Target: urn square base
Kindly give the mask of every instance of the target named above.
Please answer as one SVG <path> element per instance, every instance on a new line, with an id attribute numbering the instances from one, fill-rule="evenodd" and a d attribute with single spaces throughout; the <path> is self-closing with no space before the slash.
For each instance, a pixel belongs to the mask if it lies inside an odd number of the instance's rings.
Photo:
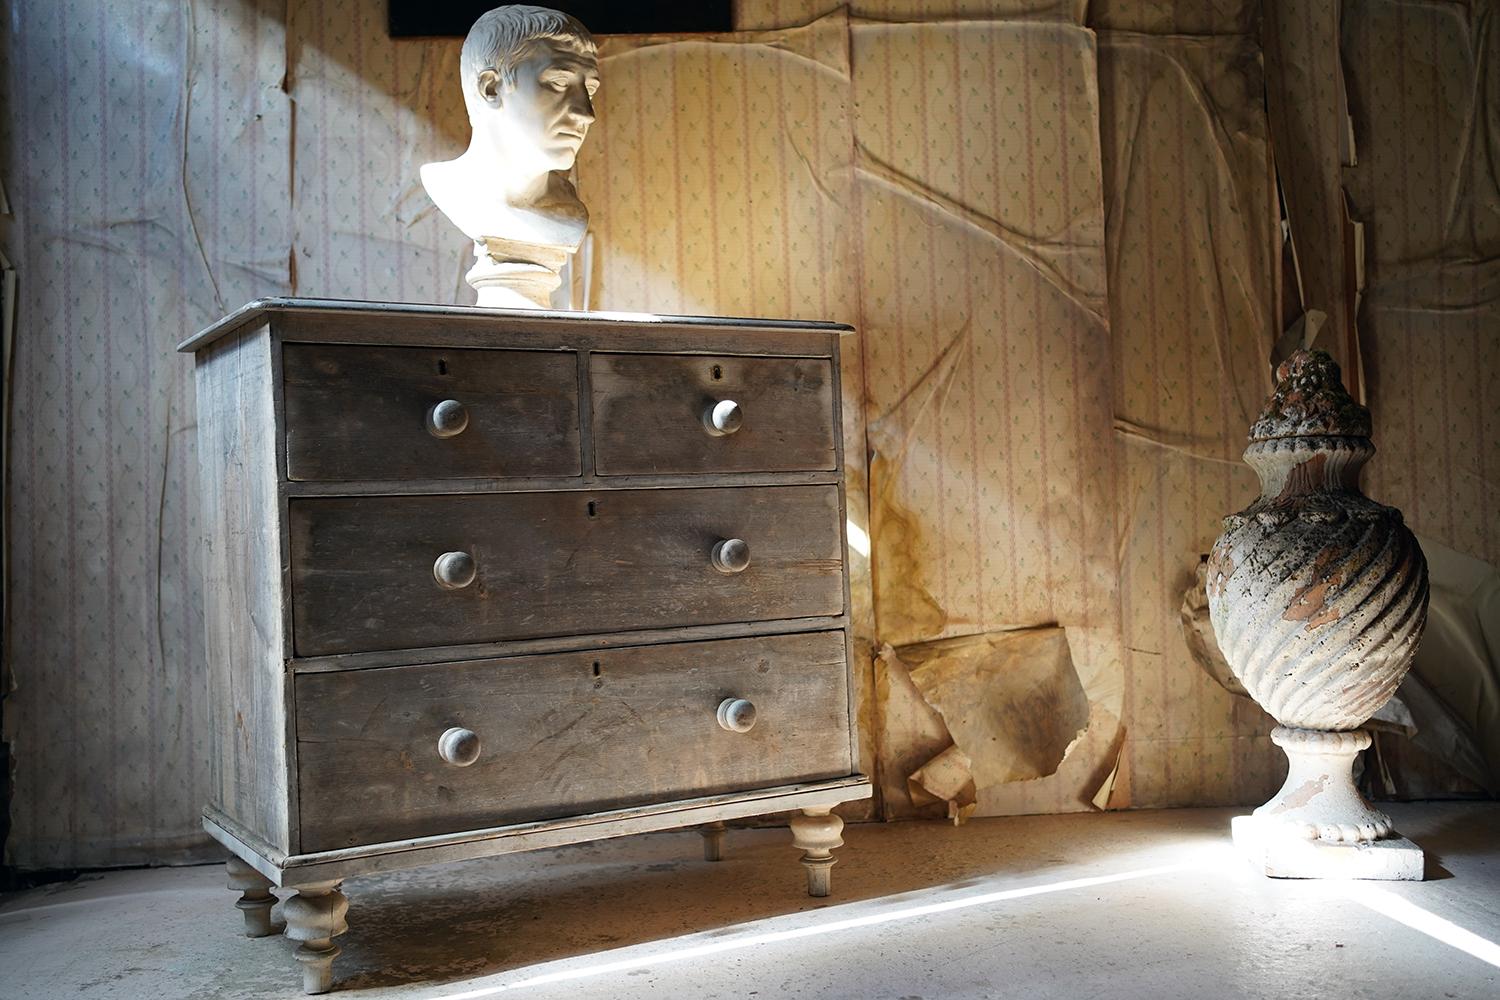
<path id="1" fill-rule="evenodd" d="M 1397 880 L 1424 880 L 1424 851 L 1405 837 L 1391 837 L 1364 844 L 1339 844 L 1280 835 L 1267 823 L 1255 816 L 1239 816 L 1231 821 L 1234 844 L 1253 866 L 1269 877 L 1290 878 Z"/>

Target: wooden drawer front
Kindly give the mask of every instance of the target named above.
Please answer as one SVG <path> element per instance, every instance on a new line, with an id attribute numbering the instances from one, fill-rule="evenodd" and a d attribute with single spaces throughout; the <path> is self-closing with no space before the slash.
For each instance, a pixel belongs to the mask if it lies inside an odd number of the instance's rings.
<path id="1" fill-rule="evenodd" d="M 297 749 L 302 852 L 311 852 L 575 815 L 650 802 L 843 776 L 852 772 L 843 634 L 823 632 L 493 660 L 298 675 L 296 682 Z M 440 757 L 439 738 L 452 727 L 478 735 L 478 758 L 462 767 Z M 750 732 L 729 732 L 717 723 L 716 709 L 727 698 L 749 699 L 757 712 Z"/>
<path id="2" fill-rule="evenodd" d="M 293 480 L 396 480 L 580 475 L 577 355 L 569 352 L 293 344 L 283 345 L 288 477 Z M 460 403 L 468 424 L 448 437 L 429 430 L 429 410 L 448 399 Z"/>
<path id="3" fill-rule="evenodd" d="M 294 498 L 289 502 L 295 645 L 300 656 L 664 627 L 832 615 L 843 612 L 842 537 L 836 486 L 798 486 L 340 498 Z M 473 582 L 448 590 L 436 582 L 435 562 L 447 552 L 463 552 L 473 559 Z M 750 549 L 749 568 L 729 575 L 714 568 L 711 557 L 716 541 L 742 538 Z"/>
<path id="4" fill-rule="evenodd" d="M 600 475 L 833 470 L 836 465 L 832 364 L 828 359 L 651 355 L 598 353 L 590 356 L 595 462 Z M 733 433 L 715 435 L 704 426 L 704 412 L 723 399 L 739 403 L 742 421 Z"/>

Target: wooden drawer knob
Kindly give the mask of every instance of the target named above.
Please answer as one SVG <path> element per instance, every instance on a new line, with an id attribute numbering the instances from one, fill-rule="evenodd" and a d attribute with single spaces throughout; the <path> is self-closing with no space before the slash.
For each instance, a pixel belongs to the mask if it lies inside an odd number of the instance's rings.
<path id="1" fill-rule="evenodd" d="M 723 574 L 735 574 L 744 571 L 750 565 L 750 550 L 747 542 L 736 537 L 716 542 L 711 551 L 711 562 L 714 568 Z"/>
<path id="2" fill-rule="evenodd" d="M 467 587 L 474 581 L 477 571 L 477 565 L 474 559 L 469 553 L 461 551 L 444 552 L 434 563 L 433 574 L 436 582 L 445 589 L 455 590 Z"/>
<path id="3" fill-rule="evenodd" d="M 743 413 L 739 404 L 733 400 L 727 399 L 715 402 L 703 411 L 702 422 L 708 433 L 714 436 L 725 436 L 735 433 L 740 427 L 743 421 Z"/>
<path id="4" fill-rule="evenodd" d="M 717 720 L 720 726 L 727 731 L 737 733 L 746 733 L 752 729 L 756 721 L 756 708 L 749 700 L 737 698 L 726 698 L 720 704 L 717 710 Z"/>
<path id="5" fill-rule="evenodd" d="M 438 755 L 448 764 L 459 767 L 465 767 L 474 763 L 480 755 L 481 745 L 478 735 L 471 730 L 460 727 L 453 727 L 445 731 L 438 740 Z"/>
<path id="6" fill-rule="evenodd" d="M 447 399 L 432 406 L 428 411 L 426 419 L 427 430 L 434 437 L 442 439 L 455 437 L 466 429 L 469 419 L 467 411 L 463 404 L 455 400 Z"/>

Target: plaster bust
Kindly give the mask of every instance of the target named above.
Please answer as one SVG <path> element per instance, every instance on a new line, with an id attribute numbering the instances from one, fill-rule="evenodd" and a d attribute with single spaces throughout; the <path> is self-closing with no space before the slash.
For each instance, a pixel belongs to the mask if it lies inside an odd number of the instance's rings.
<path id="1" fill-rule="evenodd" d="M 595 45 L 586 28 L 571 16 L 541 7 L 514 5 L 493 9 L 477 19 L 461 47 L 460 80 L 473 135 L 467 149 L 456 159 L 425 164 L 420 170 L 423 186 L 439 209 L 476 244 L 477 263 L 468 280 L 480 291 L 480 305 L 547 305 L 546 296 L 532 286 L 547 280 L 537 269 L 552 273 L 544 293 L 557 286 L 556 272 L 579 245 L 587 228 L 588 213 L 568 175 L 595 116 L 592 99 L 600 84 Z"/>

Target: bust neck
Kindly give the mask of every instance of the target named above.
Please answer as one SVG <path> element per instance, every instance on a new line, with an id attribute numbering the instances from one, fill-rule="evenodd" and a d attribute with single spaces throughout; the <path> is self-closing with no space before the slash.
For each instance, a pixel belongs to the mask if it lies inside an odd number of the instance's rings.
<path id="1" fill-rule="evenodd" d="M 518 172 L 515 162 L 502 158 L 492 146 L 473 140 L 467 150 L 454 160 L 426 164 L 420 169 L 423 185 L 439 209 L 476 243 L 486 237 L 576 249 L 587 229 L 588 213 L 571 181 L 562 171 Z"/>

